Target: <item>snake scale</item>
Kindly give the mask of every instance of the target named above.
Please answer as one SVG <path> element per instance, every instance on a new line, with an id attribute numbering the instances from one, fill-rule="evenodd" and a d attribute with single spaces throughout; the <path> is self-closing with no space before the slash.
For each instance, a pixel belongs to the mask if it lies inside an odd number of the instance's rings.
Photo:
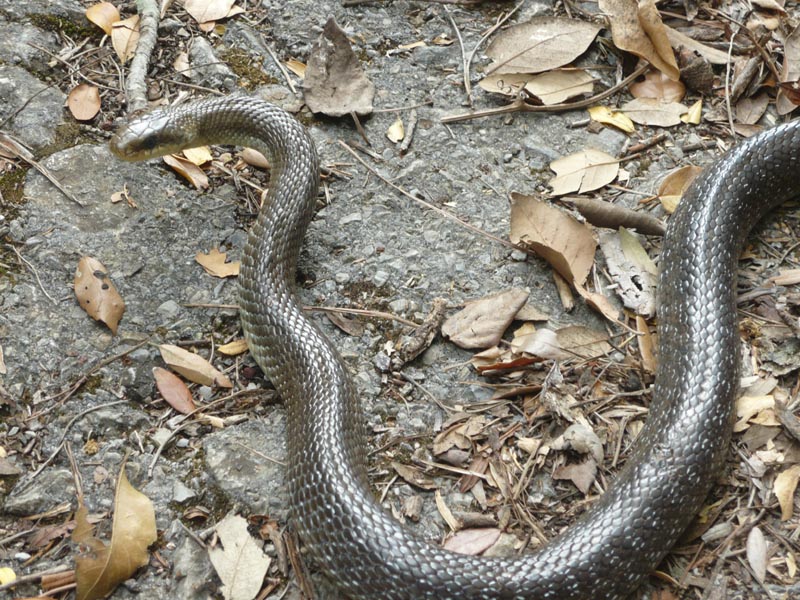
<path id="1" fill-rule="evenodd" d="M 735 279 L 737 259 L 749 230 L 768 210 L 792 196 L 800 178 L 800 126 L 795 122 L 779 126 L 746 140 L 702 173 L 686 194 L 670 220 L 661 261 L 659 297 L 659 366 L 648 419 L 624 467 L 609 488 L 577 522 L 538 551 L 504 559 L 454 554 L 410 534 L 375 501 L 366 477 L 365 432 L 359 398 L 346 368 L 333 345 L 303 313 L 293 292 L 297 257 L 314 208 L 318 184 L 318 160 L 314 144 L 302 126 L 279 108 L 247 96 L 230 96 L 154 111 L 123 126 L 110 141 L 113 153 L 126 160 L 139 160 L 209 143 L 240 145 L 257 149 L 270 158 L 273 172 L 270 191 L 245 244 L 239 281 L 241 318 L 250 350 L 284 400 L 287 408 L 288 468 L 293 523 L 314 562 L 346 596 L 359 599 L 609 599 L 626 597 L 654 570 L 696 514 L 723 465 L 730 438 L 735 396 L 739 379 Z"/>

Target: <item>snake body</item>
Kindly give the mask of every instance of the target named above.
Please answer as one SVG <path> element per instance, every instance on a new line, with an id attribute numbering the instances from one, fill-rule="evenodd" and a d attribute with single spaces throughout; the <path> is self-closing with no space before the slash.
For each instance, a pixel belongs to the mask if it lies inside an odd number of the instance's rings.
<path id="1" fill-rule="evenodd" d="M 792 196 L 800 177 L 800 127 L 797 122 L 776 127 L 746 141 L 703 172 L 686 194 L 670 221 L 661 262 L 659 298 L 659 366 L 649 416 L 624 467 L 609 487 L 578 522 L 536 552 L 509 558 L 472 557 L 452 553 L 411 535 L 375 501 L 366 477 L 365 433 L 358 394 L 335 347 L 303 313 L 293 292 L 297 256 L 313 211 L 318 184 L 318 160 L 314 145 L 302 126 L 279 108 L 249 97 L 237 96 L 202 101 L 151 113 L 126 124 L 110 142 L 113 152 L 124 159 L 138 160 L 212 142 L 253 147 L 271 158 L 272 172 L 270 191 L 244 248 L 240 280 L 241 321 L 251 352 L 286 403 L 288 428 L 288 479 L 293 523 L 316 565 L 349 597 L 361 599 L 609 599 L 627 597 L 663 559 L 700 508 L 714 479 L 720 472 L 729 443 L 738 372 L 738 340 L 734 285 L 737 259 L 749 229 L 771 208 Z"/>

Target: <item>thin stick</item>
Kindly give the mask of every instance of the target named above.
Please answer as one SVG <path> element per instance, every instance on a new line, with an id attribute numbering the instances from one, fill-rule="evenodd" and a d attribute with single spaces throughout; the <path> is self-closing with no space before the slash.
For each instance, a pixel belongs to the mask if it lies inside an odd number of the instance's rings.
<path id="1" fill-rule="evenodd" d="M 159 10 L 155 0 L 136 0 L 137 9 L 140 17 L 139 24 L 139 40 L 131 64 L 128 75 L 126 89 L 129 114 L 146 109 L 148 105 L 147 96 L 147 86 L 145 82 L 151 56 L 157 41 L 157 33 L 160 16 Z"/>

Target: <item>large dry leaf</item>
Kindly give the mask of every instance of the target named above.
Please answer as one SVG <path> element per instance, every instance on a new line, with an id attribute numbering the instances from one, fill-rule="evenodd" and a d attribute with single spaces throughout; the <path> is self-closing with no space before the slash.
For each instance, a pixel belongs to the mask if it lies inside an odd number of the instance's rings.
<path id="1" fill-rule="evenodd" d="M 354 112 L 361 115 L 370 114 L 373 109 L 374 86 L 364 73 L 354 52 L 345 34 L 331 16 L 327 22 L 322 33 L 312 48 L 304 78 L 304 97 L 307 105 L 315 113 L 322 113 L 332 116 L 341 116 Z"/>
<path id="2" fill-rule="evenodd" d="M 182 176 L 193 185 L 196 189 L 201 190 L 208 188 L 209 184 L 208 178 L 204 171 L 191 161 L 183 157 L 176 155 L 167 155 L 163 157 L 163 161 Z"/>
<path id="3" fill-rule="evenodd" d="M 116 334 L 118 324 L 125 310 L 125 303 L 113 284 L 105 266 L 97 260 L 91 257 L 85 256 L 80 259 L 74 276 L 74 291 L 77 299 L 82 309 L 93 318 L 106 324 L 112 332 Z"/>
<path id="4" fill-rule="evenodd" d="M 510 240 L 516 244 L 525 244 L 546 260 L 568 281 L 582 284 L 588 275 L 594 260 L 594 255 L 597 244 L 590 227 L 581 223 L 566 213 L 532 197 L 512 192 L 512 203 L 510 227 Z"/>
<path id="5" fill-rule="evenodd" d="M 676 208 L 682 196 L 694 180 L 704 169 L 692 165 L 688 165 L 676 169 L 671 172 L 663 179 L 658 192 L 659 199 L 667 212 L 672 213 Z"/>
<path id="6" fill-rule="evenodd" d="M 147 564 L 149 559 L 148 548 L 157 538 L 154 510 L 149 498 L 131 486 L 125 474 L 125 464 L 123 461 L 118 479 L 114 503 L 114 511 L 111 540 L 108 546 L 93 535 L 93 528 L 87 520 L 88 510 L 81 503 L 76 513 L 76 526 L 72 535 L 74 541 L 89 547 L 90 553 L 76 557 L 76 600 L 93 600 L 106 597 L 120 584 L 132 576 L 138 568 Z"/>
<path id="7" fill-rule="evenodd" d="M 680 75 L 676 60 L 664 27 L 653 0 L 599 0 L 599 7 L 609 18 L 614 44 L 619 48 L 645 59 L 673 80 L 678 80 Z"/>
<path id="8" fill-rule="evenodd" d="M 608 336 L 605 332 L 599 331 L 580 325 L 572 325 L 557 330 L 556 335 L 560 347 L 572 357 L 577 357 L 587 359 L 594 359 L 610 353 L 613 349 L 608 342 Z"/>
<path id="9" fill-rule="evenodd" d="M 548 182 L 553 189 L 553 195 L 561 195 L 576 192 L 583 193 L 598 189 L 611 182 L 616 178 L 619 171 L 619 164 L 618 160 L 606 153 L 599 150 L 589 148 L 551 162 L 550 167 L 558 175 Z"/>
<path id="10" fill-rule="evenodd" d="M 742 98 L 736 103 L 735 111 L 736 115 L 736 121 L 741 124 L 754 125 L 759 121 L 766 111 L 769 103 L 769 97 L 764 91 L 754 96 Z"/>
<path id="11" fill-rule="evenodd" d="M 443 547 L 447 550 L 461 554 L 470 555 L 480 555 L 497 542 L 501 534 L 501 530 L 496 528 L 478 528 L 476 529 L 465 529 L 456 533 L 445 541 Z"/>
<path id="12" fill-rule="evenodd" d="M 558 104 L 576 96 L 592 93 L 594 78 L 584 70 L 578 69 L 570 69 L 538 74 L 493 74 L 480 81 L 479 86 L 485 90 L 510 96 L 516 96 L 523 88 L 533 96 L 537 98 L 545 105 Z"/>
<path id="13" fill-rule="evenodd" d="M 670 27 L 665 25 L 664 29 L 671 45 L 676 49 L 683 48 L 696 52 L 704 59 L 713 64 L 726 64 L 729 60 L 726 52 L 711 47 L 701 43 L 686 35 Z"/>
<path id="14" fill-rule="evenodd" d="M 210 275 L 221 278 L 229 277 L 238 275 L 241 265 L 240 261 L 227 262 L 227 253 L 220 252 L 218 248 L 214 248 L 206 254 L 199 252 L 196 254 L 195 259 L 204 269 Z"/>
<path id="15" fill-rule="evenodd" d="M 212 366 L 209 362 L 198 355 L 176 346 L 168 344 L 160 344 L 159 349 L 163 360 L 176 371 L 191 381 L 203 385 L 231 388 L 232 384 L 229 378 Z"/>
<path id="16" fill-rule="evenodd" d="M 71 90 L 67 99 L 67 104 L 71 113 L 77 120 L 86 121 L 93 119 L 99 111 L 101 106 L 101 101 L 98 88 L 90 84 L 82 83 Z"/>
<path id="17" fill-rule="evenodd" d="M 271 560 L 262 550 L 248 531 L 247 521 L 240 516 L 231 514 L 225 517 L 215 528 L 218 537 L 222 547 L 217 546 L 209 549 L 209 558 L 223 584 L 222 591 L 225 600 L 251 600 L 257 596 L 261 588 Z"/>
<path id="18" fill-rule="evenodd" d="M 657 99 L 649 98 L 637 98 L 626 103 L 619 109 L 626 114 L 635 123 L 652 126 L 669 127 L 681 124 L 681 116 L 687 113 L 689 109 L 683 104 L 675 102 L 663 102 Z"/>
<path id="19" fill-rule="evenodd" d="M 186 0 L 184 4 L 184 10 L 199 23 L 207 23 L 230 17 L 244 12 L 242 8 L 234 6 L 236 0 Z"/>
<path id="20" fill-rule="evenodd" d="M 101 2 L 88 7 L 85 12 L 85 15 L 88 20 L 103 29 L 107 36 L 112 34 L 112 24 L 120 20 L 120 16 L 119 12 L 115 6 L 108 2 Z"/>
<path id="21" fill-rule="evenodd" d="M 785 521 L 791 518 L 793 513 L 795 492 L 800 478 L 800 465 L 794 465 L 778 474 L 773 484 L 773 491 L 781 507 L 781 520 Z"/>
<path id="22" fill-rule="evenodd" d="M 591 23 L 560 17 L 541 16 L 536 17 L 528 22 L 513 26 L 498 34 L 486 50 L 486 54 L 494 60 L 486 73 L 538 73 L 551 70 L 566 65 L 585 52 L 600 30 L 600 26 Z"/>
<path id="23" fill-rule="evenodd" d="M 492 346 L 498 343 L 509 324 L 513 321 L 514 317 L 527 300 L 529 292 L 519 289 L 511 289 L 467 303 L 465 308 L 448 318 L 443 324 L 441 330 L 443 335 L 447 337 L 455 344 L 463 348 L 484 348 Z"/>
<path id="24" fill-rule="evenodd" d="M 139 16 L 135 15 L 126 19 L 113 23 L 111 35 L 112 45 L 120 61 L 124 63 L 131 59 L 138 43 L 139 37 Z"/>
<path id="25" fill-rule="evenodd" d="M 158 389 L 165 401 L 177 411 L 183 414 L 187 414 L 191 413 L 196 409 L 191 392 L 185 384 L 179 378 L 169 371 L 160 367 L 153 367 L 153 375 Z"/>
<path id="26" fill-rule="evenodd" d="M 637 314 L 650 318 L 655 314 L 656 306 L 656 291 L 657 279 L 654 274 L 641 266 L 638 261 L 632 261 L 628 256 L 631 252 L 625 252 L 619 232 L 604 231 L 600 233 L 600 246 L 606 261 L 606 266 L 615 284 L 615 291 L 622 301 L 624 306 L 632 310 Z"/>
<path id="27" fill-rule="evenodd" d="M 684 97 L 686 90 L 682 82 L 672 80 L 663 73 L 659 71 L 652 71 L 645 74 L 644 80 L 633 84 L 629 87 L 629 91 L 634 98 L 654 98 L 666 102 L 680 102 Z"/>
<path id="28" fill-rule="evenodd" d="M 592 457 L 588 457 L 580 463 L 575 463 L 561 466 L 556 469 L 553 474 L 553 478 L 559 480 L 570 480 L 584 495 L 588 494 L 595 479 L 597 472 L 597 463 Z"/>
<path id="29" fill-rule="evenodd" d="M 511 343 L 511 348 L 516 352 L 522 352 L 545 359 L 560 360 L 571 358 L 572 354 L 566 352 L 561 348 L 557 333 L 549 329 L 541 329 L 535 330 L 531 324 L 525 324 L 514 332 L 514 337 Z"/>
<path id="30" fill-rule="evenodd" d="M 800 25 L 798 25 L 784 41 L 784 59 L 781 71 L 781 82 L 790 83 L 800 80 Z M 776 106 L 780 115 L 787 114 L 797 108 L 797 102 L 780 86 L 776 102 Z"/>

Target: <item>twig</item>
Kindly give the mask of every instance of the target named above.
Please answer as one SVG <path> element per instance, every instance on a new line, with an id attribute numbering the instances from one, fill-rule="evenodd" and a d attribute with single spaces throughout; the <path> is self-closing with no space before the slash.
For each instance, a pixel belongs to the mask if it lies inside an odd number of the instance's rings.
<path id="1" fill-rule="evenodd" d="M 128 104 L 128 113 L 134 113 L 146 109 L 148 105 L 147 96 L 147 88 L 145 80 L 148 70 L 151 55 L 156 45 L 159 19 L 159 10 L 155 0 L 136 0 L 137 9 L 140 17 L 139 24 L 139 40 L 131 64 L 126 84 L 126 88 Z"/>
<path id="2" fill-rule="evenodd" d="M 608 97 L 623 89 L 646 71 L 650 67 L 649 63 L 645 63 L 624 79 L 617 84 L 606 90 L 589 98 L 574 102 L 549 105 L 533 105 L 526 103 L 524 97 L 520 96 L 513 102 L 505 106 L 454 115 L 446 116 L 441 119 L 441 123 L 451 123 L 485 117 L 521 112 L 560 112 L 587 107 Z"/>
<path id="3" fill-rule="evenodd" d="M 58 301 L 56 300 L 47 292 L 42 283 L 37 270 L 28 260 L 24 258 L 15 246 L 8 244 L 7 247 L 10 247 L 14 252 L 17 255 L 18 259 L 30 269 L 34 276 L 39 286 L 43 293 L 54 305 L 58 305 Z"/>
<path id="4" fill-rule="evenodd" d="M 61 565 L 36 573 L 17 576 L 15 580 L 0 586 L 0 591 L 4 591 L 21 584 L 33 582 L 38 580 L 46 576 L 71 570 L 70 567 L 66 565 Z"/>
<path id="5" fill-rule="evenodd" d="M 266 48 L 272 59 L 283 75 L 285 79 L 287 84 L 293 93 L 293 94 L 297 95 L 297 91 L 287 71 L 281 62 L 277 57 L 274 51 L 268 44 Z"/>
<path id="6" fill-rule="evenodd" d="M 340 140 L 339 144 L 351 154 L 371 173 L 377 177 L 389 186 L 408 198 L 412 200 L 471 231 L 507 247 L 519 250 L 527 254 L 531 252 L 524 247 L 512 243 L 487 232 L 465 221 L 453 214 L 422 199 L 411 194 L 404 189 L 390 181 L 368 164 L 347 144 Z"/>

